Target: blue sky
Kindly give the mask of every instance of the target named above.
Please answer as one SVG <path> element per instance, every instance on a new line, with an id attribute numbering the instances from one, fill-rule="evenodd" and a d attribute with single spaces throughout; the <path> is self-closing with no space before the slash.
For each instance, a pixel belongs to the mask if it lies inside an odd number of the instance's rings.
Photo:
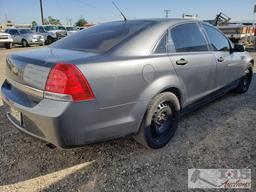
<path id="1" fill-rule="evenodd" d="M 253 5 L 256 4 L 256 0 L 114 0 L 122 10 L 128 19 L 151 18 L 157 18 L 164 17 L 164 9 L 168 9 L 172 10 L 170 16 L 173 17 L 181 17 L 182 13 L 198 14 L 199 19 L 211 19 L 215 17 L 216 13 L 221 11 L 230 16 L 234 20 L 249 20 L 253 19 L 253 9 Z M 72 19 L 74 23 L 79 17 L 83 16 L 90 22 L 96 23 L 101 22 L 122 19 L 112 5 L 111 0 L 43 0 L 44 8 L 44 16 L 52 16 L 61 20 L 65 24 L 68 18 Z M 0 0 L 0 23 L 5 21 L 6 17 L 10 20 L 16 23 L 29 23 L 33 20 L 40 22 L 40 13 L 39 0 Z"/>

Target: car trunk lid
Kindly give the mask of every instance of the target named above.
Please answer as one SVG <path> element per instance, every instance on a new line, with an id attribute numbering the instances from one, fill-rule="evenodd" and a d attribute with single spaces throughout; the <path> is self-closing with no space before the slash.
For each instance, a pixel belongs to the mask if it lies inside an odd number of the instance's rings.
<path id="1" fill-rule="evenodd" d="M 6 63 L 7 67 L 6 68 L 6 73 L 7 81 L 9 80 L 12 85 L 14 81 L 18 86 L 18 84 L 28 86 L 35 89 L 42 90 L 43 92 L 50 71 L 53 66 L 57 63 L 70 63 L 75 64 L 79 60 L 92 57 L 98 54 L 90 53 L 68 50 L 52 48 L 41 48 L 43 49 L 32 50 L 19 53 L 12 54 L 8 56 Z"/>

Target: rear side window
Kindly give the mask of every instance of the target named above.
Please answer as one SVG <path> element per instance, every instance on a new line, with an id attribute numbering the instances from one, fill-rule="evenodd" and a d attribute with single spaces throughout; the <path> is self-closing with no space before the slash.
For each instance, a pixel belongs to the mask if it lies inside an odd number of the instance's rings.
<path id="1" fill-rule="evenodd" d="M 177 53 L 178 52 L 193 52 L 208 51 L 207 43 L 206 42 L 204 38 L 204 37 L 199 29 L 197 24 L 195 23 L 190 23 L 186 24 L 182 24 L 175 27 L 171 29 L 170 33 L 171 35 L 171 42 L 173 42 L 174 47 Z"/>
<path id="2" fill-rule="evenodd" d="M 155 50 L 154 51 L 155 54 L 160 54 L 167 53 L 167 39 L 168 37 L 166 32 L 165 34 L 159 42 Z"/>
<path id="3" fill-rule="evenodd" d="M 203 25 L 204 28 L 209 39 L 210 43 L 211 46 L 214 51 L 229 51 L 230 49 L 230 45 L 228 40 L 224 35 L 214 28 L 210 26 L 206 25 Z"/>
<path id="4" fill-rule="evenodd" d="M 73 35 L 60 40 L 55 43 L 51 45 L 51 47 L 75 50 L 88 52 L 103 53 L 111 49 L 116 46 L 123 41 L 132 36 L 136 34 L 136 33 L 145 29 L 154 23 L 151 21 L 131 21 L 123 22 L 117 21 L 119 22 L 114 22 L 103 24 L 83 30 Z"/>

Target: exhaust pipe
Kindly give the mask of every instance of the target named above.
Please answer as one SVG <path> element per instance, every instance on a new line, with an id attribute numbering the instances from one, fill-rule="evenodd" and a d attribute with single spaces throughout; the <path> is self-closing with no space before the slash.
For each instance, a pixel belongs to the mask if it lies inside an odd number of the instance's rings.
<path id="1" fill-rule="evenodd" d="M 55 149 L 56 147 L 56 146 L 50 143 L 47 143 L 46 146 L 51 149 Z"/>

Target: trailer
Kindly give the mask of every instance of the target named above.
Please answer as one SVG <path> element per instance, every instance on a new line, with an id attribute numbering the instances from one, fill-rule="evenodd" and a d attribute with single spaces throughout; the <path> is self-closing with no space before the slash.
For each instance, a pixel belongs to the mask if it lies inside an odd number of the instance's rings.
<path id="1" fill-rule="evenodd" d="M 206 22 L 208 22 L 214 25 L 220 29 L 232 42 L 237 44 L 241 44 L 246 45 L 244 46 L 248 48 L 255 47 L 256 49 L 256 21 L 248 22 L 230 22 L 231 18 L 223 13 L 221 11 L 220 13 L 216 15 L 215 19 L 211 20 L 206 20 Z"/>
<path id="2" fill-rule="evenodd" d="M 219 29 L 234 43 L 238 44 L 242 44 L 246 46 L 247 47 L 252 47 L 255 41 L 254 31 L 255 32 L 254 26 L 251 25 L 237 24 L 232 23 L 224 26 L 218 26 Z"/>

